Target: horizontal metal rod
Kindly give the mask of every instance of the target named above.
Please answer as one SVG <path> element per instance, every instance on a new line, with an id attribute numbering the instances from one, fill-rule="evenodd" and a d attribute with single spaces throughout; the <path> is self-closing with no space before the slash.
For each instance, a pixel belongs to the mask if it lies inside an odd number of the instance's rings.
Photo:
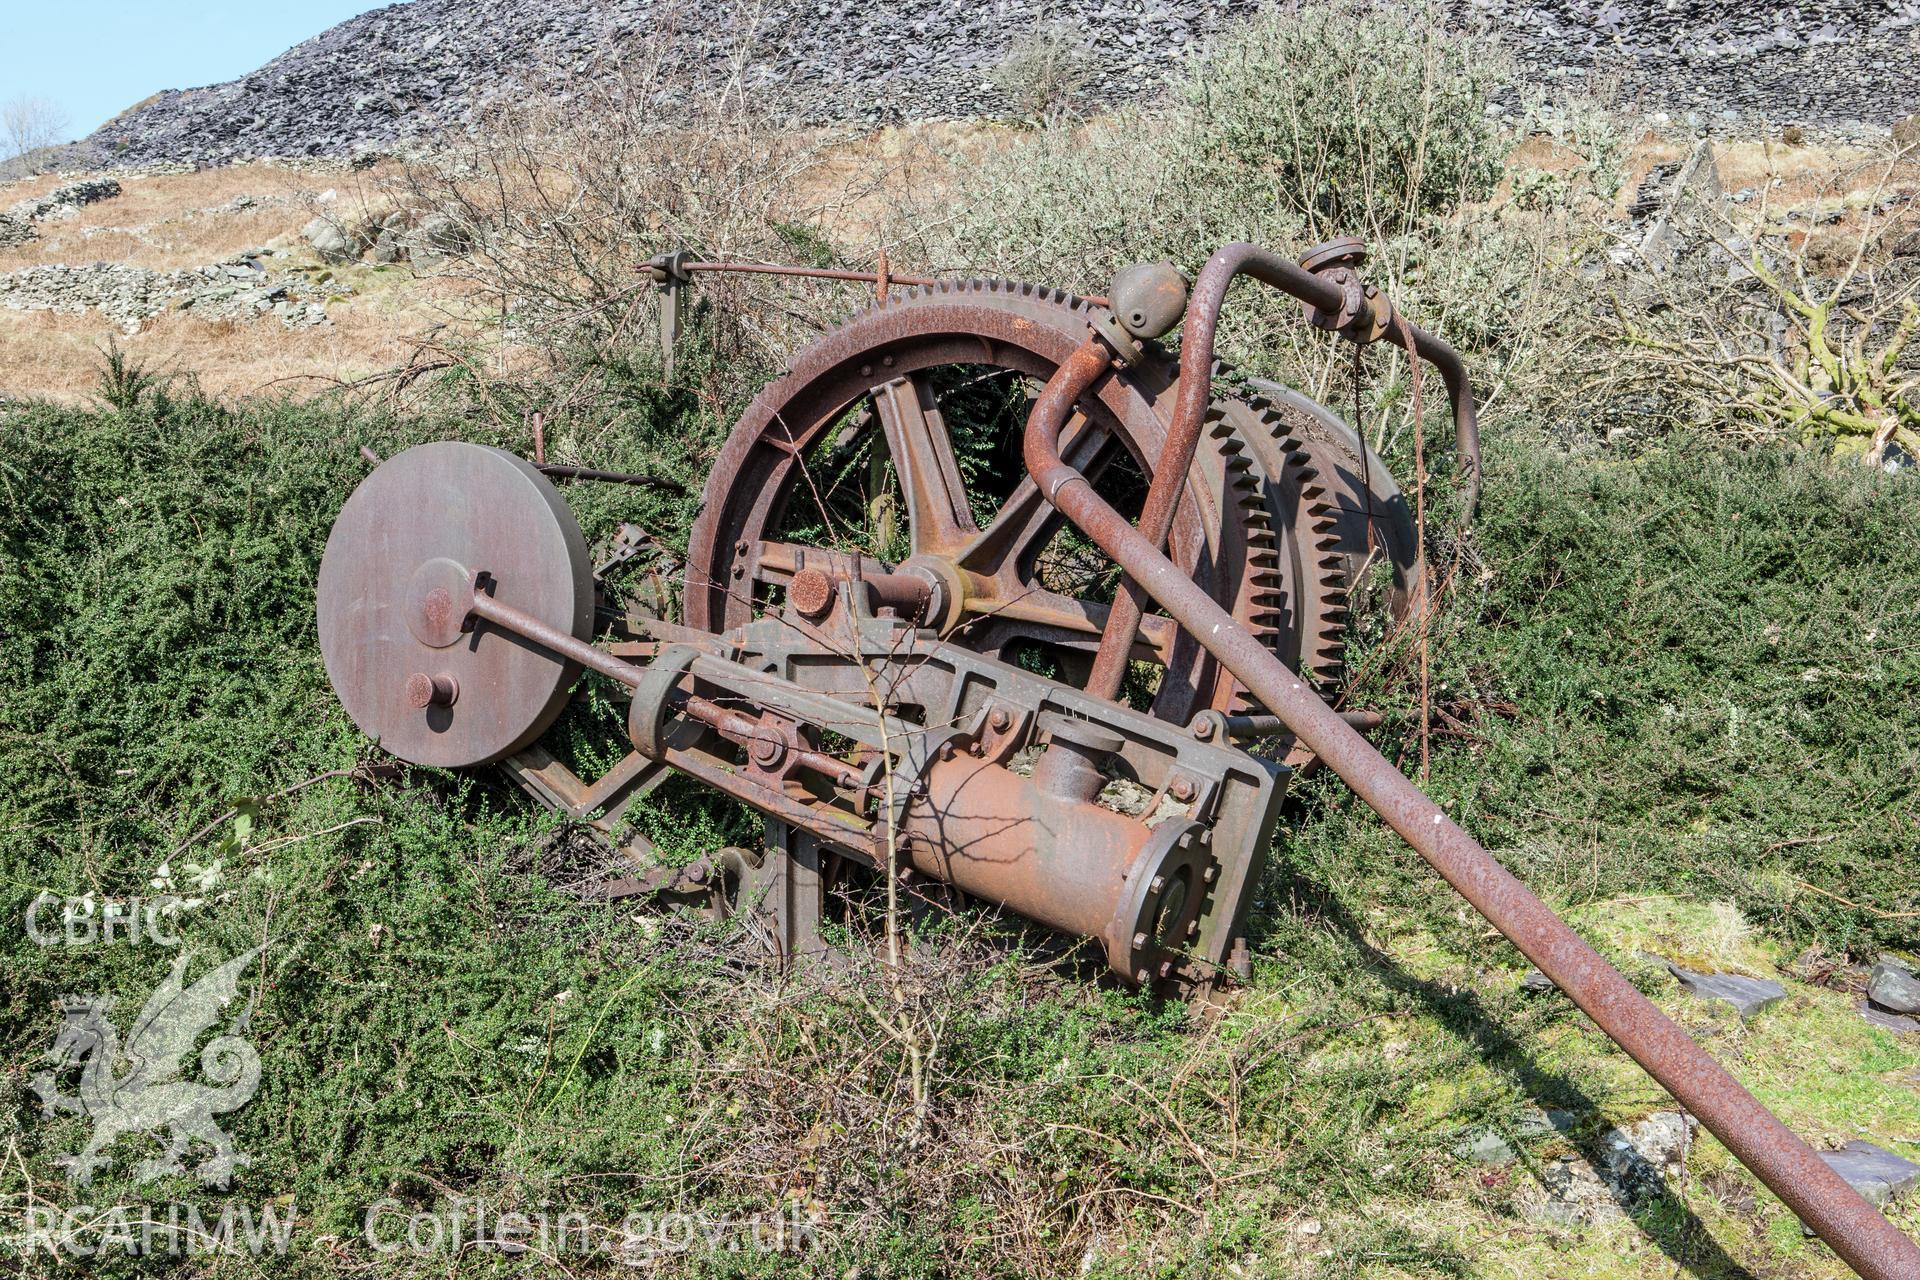
<path id="1" fill-rule="evenodd" d="M 1113 559 L 1363 799 L 1445 879 L 1702 1123 L 1866 1280 L 1913 1280 L 1920 1275 L 1920 1249 L 1890 1223 L 1719 1064 L 1334 711 L 1309 686 L 1101 498 L 1087 480 L 1060 458 L 1058 437 L 1075 404 L 1111 367 L 1111 355 L 1098 338 L 1090 338 L 1061 365 L 1033 404 L 1024 441 L 1024 459 L 1043 496 Z"/>
<path id="2" fill-rule="evenodd" d="M 568 465 L 535 463 L 536 468 L 548 476 L 601 482 L 625 484 L 652 488 L 677 493 L 686 493 L 686 487 L 679 482 L 653 476 L 594 469 Z"/>
<path id="3" fill-rule="evenodd" d="M 685 493 L 685 486 L 678 482 L 657 477 L 535 461 L 531 464 L 547 476 L 650 487 L 676 493 Z M 369 447 L 362 444 L 357 451 L 364 460 L 376 466 L 382 463 L 382 456 Z"/>
<path id="4" fill-rule="evenodd" d="M 881 278 L 879 272 L 865 272 L 841 269 L 815 268 L 791 265 L 727 261 L 686 261 L 680 264 L 683 270 L 697 272 L 751 273 L 878 284 Z M 890 283 L 906 287 L 931 286 L 940 282 L 932 278 L 889 274 L 886 278 Z"/>
<path id="5" fill-rule="evenodd" d="M 469 614 L 534 642 L 553 653 L 579 665 L 598 672 L 630 687 L 638 687 L 646 669 L 642 666 L 624 661 L 555 627 L 536 617 L 496 599 L 485 591 L 476 589 L 470 603 Z"/>
<path id="6" fill-rule="evenodd" d="M 1230 715 L 1225 717 L 1228 736 L 1237 739 L 1264 738 L 1289 735 L 1292 731 L 1280 717 L 1272 715 Z M 1380 727 L 1385 721 L 1380 711 L 1342 711 L 1338 713 L 1345 722 L 1356 729 L 1364 731 Z"/>

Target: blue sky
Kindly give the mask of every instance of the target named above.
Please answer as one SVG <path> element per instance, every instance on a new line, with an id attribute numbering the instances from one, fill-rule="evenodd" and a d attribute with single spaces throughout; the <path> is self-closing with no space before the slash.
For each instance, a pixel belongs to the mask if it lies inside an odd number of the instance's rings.
<path id="1" fill-rule="evenodd" d="M 69 118 L 69 136 L 81 138 L 119 111 L 161 89 L 197 87 L 240 77 L 294 45 L 351 16 L 384 5 L 353 0 L 0 0 L 9 12 L 0 27 L 0 103 L 22 96 L 54 101 Z"/>

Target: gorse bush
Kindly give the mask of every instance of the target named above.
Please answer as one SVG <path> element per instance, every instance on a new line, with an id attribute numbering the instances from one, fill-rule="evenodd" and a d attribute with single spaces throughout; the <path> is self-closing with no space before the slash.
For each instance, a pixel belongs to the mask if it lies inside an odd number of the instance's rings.
<path id="1" fill-rule="evenodd" d="M 1920 595 L 1920 545 L 1905 533 L 1920 510 L 1920 485 L 1786 448 L 1731 453 L 1694 442 L 1629 463 L 1510 440 L 1491 453 L 1485 508 L 1474 534 L 1486 568 L 1457 586 L 1452 609 L 1435 628 L 1435 698 L 1512 704 L 1514 714 L 1477 719 L 1469 748 L 1436 756 L 1435 794 L 1530 884 L 1565 902 L 1643 892 L 1676 892 L 1733 903 L 1784 939 L 1863 954 L 1920 941 L 1920 819 Z M 1374 858 L 1411 869 L 1398 908 L 1427 911 L 1429 876 L 1363 808 L 1343 798 L 1294 836 L 1323 884 L 1365 874 L 1349 860 Z M 1378 683 L 1355 690 L 1359 703 L 1411 703 L 1405 646 L 1354 659 Z"/>
<path id="2" fill-rule="evenodd" d="M 1492 54 L 1447 31 L 1438 14 L 1419 5 L 1383 7 L 1344 2 L 1263 10 L 1195 66 L 1173 94 L 1171 139 L 1190 164 L 1196 191 L 1228 208 L 1276 207 L 1313 241 L 1353 233 L 1376 242 L 1400 235 L 1491 193 L 1501 173 L 1505 147 L 1485 108 L 1502 72 Z"/>
<path id="3" fill-rule="evenodd" d="M 1104 285 L 1113 268 L 1158 256 L 1192 268 L 1224 240 L 1247 239 L 1296 246 L 1353 233 L 1376 243 L 1413 233 L 1488 195 L 1500 175 L 1505 144 L 1484 110 L 1505 69 L 1489 51 L 1413 13 L 1344 3 L 1263 10 L 1194 61 L 1163 99 L 1093 124 L 1059 121 L 964 175 L 959 212 L 949 219 L 911 208 L 902 236 L 921 240 L 935 262 L 955 254 L 963 265 L 1090 289 Z M 915 236 L 915 226 L 931 226 L 944 241 Z"/>

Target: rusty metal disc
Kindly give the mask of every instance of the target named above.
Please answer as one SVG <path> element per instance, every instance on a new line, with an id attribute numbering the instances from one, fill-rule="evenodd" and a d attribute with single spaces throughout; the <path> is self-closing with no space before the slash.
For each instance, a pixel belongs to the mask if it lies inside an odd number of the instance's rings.
<path id="1" fill-rule="evenodd" d="M 437 442 L 409 449 L 379 466 L 350 496 L 331 530 L 319 574 L 317 601 L 319 639 L 329 679 L 354 722 L 384 749 L 412 763 L 451 768 L 493 762 L 527 745 L 549 726 L 565 704 L 578 668 L 513 635 L 485 626 L 463 627 L 477 574 L 489 575 L 492 596 L 584 641 L 592 636 L 594 593 L 588 548 L 576 521 L 553 485 L 529 463 L 502 450 L 460 442 Z"/>

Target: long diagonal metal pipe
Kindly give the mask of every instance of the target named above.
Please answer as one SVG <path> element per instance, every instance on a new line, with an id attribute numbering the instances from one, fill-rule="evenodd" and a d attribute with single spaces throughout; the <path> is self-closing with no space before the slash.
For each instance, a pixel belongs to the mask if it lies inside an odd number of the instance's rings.
<path id="1" fill-rule="evenodd" d="M 1032 408 L 1024 440 L 1025 463 L 1043 495 L 1108 555 L 1392 826 L 1426 861 L 1722 1142 L 1865 1280 L 1920 1280 L 1920 1250 L 1468 834 L 1163 554 L 1158 545 L 1125 521 L 1059 453 L 1059 436 L 1076 401 L 1111 368 L 1112 352 L 1093 336 L 1055 372 Z"/>

